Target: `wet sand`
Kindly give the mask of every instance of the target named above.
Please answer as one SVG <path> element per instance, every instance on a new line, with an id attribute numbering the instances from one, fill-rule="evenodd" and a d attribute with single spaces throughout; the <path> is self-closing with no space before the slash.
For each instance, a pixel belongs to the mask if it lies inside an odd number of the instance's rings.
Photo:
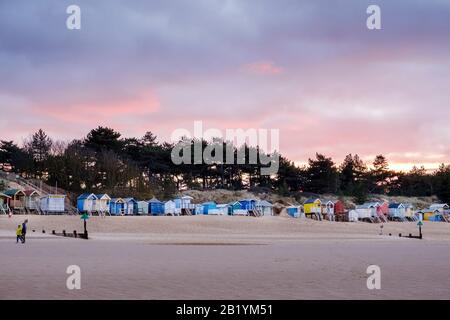
<path id="1" fill-rule="evenodd" d="M 38 232 L 43 227 L 71 230 L 75 228 L 81 231 L 79 217 L 31 217 L 29 227 L 37 232 L 30 232 L 26 245 L 16 244 L 11 228 L 24 217 L 0 218 L 0 299 L 450 299 L 450 258 L 449 241 L 450 224 L 438 223 L 424 225 L 425 240 L 408 239 L 378 235 L 380 226 L 361 223 L 353 224 L 307 221 L 276 217 L 267 219 L 222 217 L 208 217 L 165 218 L 139 217 L 92 219 L 88 224 L 92 239 L 88 240 L 62 238 Z M 67 290 L 66 285 L 66 267 L 77 264 L 81 269 L 81 290 Z M 381 267 L 381 290 L 368 290 L 366 268 L 373 264 Z M 414 232 L 418 228 L 412 223 L 387 223 L 383 232 Z"/>

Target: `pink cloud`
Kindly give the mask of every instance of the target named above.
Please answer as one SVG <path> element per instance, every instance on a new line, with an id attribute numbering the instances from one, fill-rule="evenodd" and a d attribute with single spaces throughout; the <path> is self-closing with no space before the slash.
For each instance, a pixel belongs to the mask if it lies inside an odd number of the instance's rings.
<path id="1" fill-rule="evenodd" d="M 244 70 L 248 72 L 253 74 L 264 75 L 276 75 L 280 74 L 284 72 L 283 68 L 276 66 L 273 62 L 261 61 L 263 62 L 259 62 L 248 64 L 244 66 Z"/>

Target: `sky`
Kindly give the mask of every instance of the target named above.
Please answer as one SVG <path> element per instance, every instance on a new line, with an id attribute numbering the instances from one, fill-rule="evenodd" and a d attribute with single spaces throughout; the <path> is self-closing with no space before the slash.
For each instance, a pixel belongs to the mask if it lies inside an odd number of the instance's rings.
<path id="1" fill-rule="evenodd" d="M 393 169 L 407 169 L 414 165 L 425 165 L 428 169 L 450 161 L 450 0 L 337 0 L 333 1 L 269 0 L 97 0 L 0 1 L 0 139 L 20 142 L 41 127 L 54 139 L 65 140 L 84 137 L 90 130 L 100 125 L 112 127 L 127 137 L 141 137 L 147 130 L 155 133 L 160 141 L 169 140 L 172 132 L 180 128 L 193 129 L 194 121 L 203 121 L 203 128 L 232 129 L 279 129 L 280 153 L 301 165 L 319 151 L 340 163 L 347 153 L 358 154 L 369 163 L 378 154 L 386 155 Z M 381 9 L 382 30 L 368 30 L 366 7 L 376 3 Z M 81 30 L 68 30 L 66 8 L 74 3 L 81 8 Z"/>

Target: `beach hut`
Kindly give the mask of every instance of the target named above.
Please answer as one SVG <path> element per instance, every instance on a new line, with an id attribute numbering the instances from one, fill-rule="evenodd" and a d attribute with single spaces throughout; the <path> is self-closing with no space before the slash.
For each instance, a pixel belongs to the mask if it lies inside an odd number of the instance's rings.
<path id="1" fill-rule="evenodd" d="M 269 202 L 265 200 L 260 200 L 255 202 L 255 206 L 256 210 L 260 213 L 261 216 L 272 216 L 273 214 L 273 205 Z"/>
<path id="2" fill-rule="evenodd" d="M 83 213 L 89 213 L 89 214 L 93 212 L 95 207 L 95 203 L 97 199 L 96 195 L 92 193 L 85 193 L 80 195 L 77 199 L 77 206 L 78 212 Z"/>
<path id="3" fill-rule="evenodd" d="M 264 200 L 248 199 L 241 199 L 243 200 L 239 200 L 239 202 L 241 206 L 241 210 L 245 210 L 247 211 L 247 215 L 254 216 L 259 216 L 272 215 L 273 209 L 273 208 L 272 204 Z"/>
<path id="4" fill-rule="evenodd" d="M 23 211 L 25 210 L 26 196 L 24 192 L 18 189 L 9 189 L 4 192 L 4 194 L 10 197 L 9 202 L 9 206 L 12 211 Z"/>
<path id="5" fill-rule="evenodd" d="M 106 194 L 97 194 L 96 197 L 95 201 L 93 203 L 93 209 L 92 211 L 99 213 L 109 213 L 109 203 L 111 200 L 111 198 Z"/>
<path id="6" fill-rule="evenodd" d="M 248 215 L 248 211 L 242 207 L 242 204 L 238 201 L 230 203 L 229 202 L 228 213 L 229 215 L 244 216 Z"/>
<path id="7" fill-rule="evenodd" d="M 303 205 L 304 207 L 305 216 L 307 217 L 309 216 L 310 218 L 314 217 L 318 220 L 322 219 L 321 211 L 322 201 L 318 198 L 310 198 L 305 201 Z"/>
<path id="8" fill-rule="evenodd" d="M 357 210 L 350 210 L 348 214 L 348 221 L 351 222 L 358 222 L 359 220 L 359 212 L 358 214 Z"/>
<path id="9" fill-rule="evenodd" d="M 404 204 L 405 208 L 405 218 L 410 221 L 417 221 L 417 218 L 415 214 L 414 206 L 410 203 L 406 203 Z"/>
<path id="10" fill-rule="evenodd" d="M 191 215 L 195 213 L 195 205 L 191 203 L 193 199 L 193 197 L 189 196 L 183 196 L 174 200 L 175 204 L 175 214 L 182 215 Z"/>
<path id="11" fill-rule="evenodd" d="M 346 212 L 344 203 L 340 200 L 335 200 L 333 201 L 334 205 L 334 214 L 337 215 L 345 214 Z"/>
<path id="12" fill-rule="evenodd" d="M 429 207 L 432 211 L 436 211 L 436 210 L 440 212 L 441 213 L 448 213 L 449 211 L 449 205 L 447 204 L 438 204 L 436 203 L 429 206 L 431 207 Z"/>
<path id="13" fill-rule="evenodd" d="M 124 214 L 127 215 L 133 215 L 138 213 L 138 202 L 133 198 L 124 198 Z"/>
<path id="14" fill-rule="evenodd" d="M 376 202 L 366 202 L 366 203 L 356 206 L 356 211 L 358 215 L 358 219 L 360 220 L 373 222 L 375 221 L 374 219 L 378 217 L 377 213 L 377 209 L 380 203 Z"/>
<path id="15" fill-rule="evenodd" d="M 164 203 L 164 214 L 167 215 L 176 215 L 176 206 L 175 201 L 169 200 Z"/>
<path id="16" fill-rule="evenodd" d="M 299 218 L 304 217 L 303 206 L 292 206 L 294 205 L 286 207 L 286 213 L 291 217 L 295 218 Z"/>
<path id="17" fill-rule="evenodd" d="M 206 215 L 208 215 L 210 210 L 215 209 L 217 208 L 217 204 L 213 201 L 208 201 L 210 202 L 205 202 L 201 204 L 201 214 Z"/>
<path id="18" fill-rule="evenodd" d="M 45 214 L 51 214 L 64 213 L 65 211 L 65 200 L 66 196 L 65 195 L 57 194 L 47 194 L 49 195 L 41 196 L 40 199 L 40 211 Z"/>
<path id="19" fill-rule="evenodd" d="M 240 205 L 241 203 L 241 208 L 247 210 L 253 210 L 255 207 L 256 199 L 241 199 L 243 200 L 239 200 Z"/>
<path id="20" fill-rule="evenodd" d="M 208 215 L 228 215 L 229 205 L 230 204 L 216 204 L 215 208 L 210 208 L 208 211 Z"/>
<path id="21" fill-rule="evenodd" d="M 331 221 L 333 221 L 335 220 L 334 216 L 335 208 L 334 201 L 332 200 L 322 199 L 321 202 L 321 213 L 324 217 L 325 218 Z"/>
<path id="22" fill-rule="evenodd" d="M 124 214 L 125 206 L 125 201 L 121 198 L 112 198 L 109 203 L 109 211 L 111 215 L 122 215 Z"/>
<path id="23" fill-rule="evenodd" d="M 149 202 L 147 201 L 138 201 L 138 210 L 137 214 L 140 215 L 148 215 L 149 213 Z"/>
<path id="24" fill-rule="evenodd" d="M 389 205 L 389 215 L 390 219 L 394 220 L 398 220 L 402 221 L 406 220 L 405 217 L 405 206 L 401 203 L 392 203 L 390 204 Z"/>
<path id="25" fill-rule="evenodd" d="M 33 190 L 26 190 L 24 191 L 25 195 L 25 206 L 26 210 L 31 211 L 38 211 L 40 208 L 40 195 L 37 191 Z"/>
<path id="26" fill-rule="evenodd" d="M 0 213 L 5 214 L 9 214 L 10 211 L 9 206 L 9 201 L 11 198 L 11 197 L 5 194 L 0 192 Z"/>
<path id="27" fill-rule="evenodd" d="M 386 222 L 388 221 L 389 209 L 389 204 L 385 201 L 381 202 L 379 202 L 377 208 L 377 215 L 382 222 Z"/>
<path id="28" fill-rule="evenodd" d="M 152 199 L 148 201 L 149 205 L 148 206 L 148 210 L 149 214 L 154 215 L 164 215 L 164 203 L 153 197 Z"/>

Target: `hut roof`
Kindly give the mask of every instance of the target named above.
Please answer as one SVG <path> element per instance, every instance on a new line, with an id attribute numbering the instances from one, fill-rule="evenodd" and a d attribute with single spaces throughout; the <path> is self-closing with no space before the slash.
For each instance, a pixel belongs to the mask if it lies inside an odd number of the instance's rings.
<path id="1" fill-rule="evenodd" d="M 33 196 L 31 195 L 35 194 L 39 196 L 39 193 L 35 190 L 25 190 L 24 192 L 26 196 Z"/>
<path id="2" fill-rule="evenodd" d="M 11 197 L 5 194 L 0 192 L 0 197 L 8 198 L 12 198 Z"/>
<path id="3" fill-rule="evenodd" d="M 110 195 L 104 194 L 96 194 L 96 197 L 99 199 L 103 199 L 101 200 L 105 199 L 110 200 L 112 199 L 108 196 Z"/>
<path id="4" fill-rule="evenodd" d="M 379 203 L 377 202 L 367 202 L 365 203 L 356 207 L 359 209 L 366 209 L 373 208 L 379 206 Z"/>
<path id="5" fill-rule="evenodd" d="M 124 201 L 127 202 L 132 202 L 137 203 L 137 202 L 134 198 L 130 197 L 126 198 L 124 198 Z"/>
<path id="6" fill-rule="evenodd" d="M 147 202 L 149 203 L 163 203 L 161 201 L 154 197 Z"/>
<path id="7" fill-rule="evenodd" d="M 84 193 L 80 195 L 77 199 L 78 200 L 93 199 L 97 199 L 97 196 L 95 194 L 91 193 Z"/>
<path id="8" fill-rule="evenodd" d="M 449 207 L 448 204 L 432 204 L 431 206 L 430 204 L 430 209 L 443 208 L 447 208 Z"/>
<path id="9" fill-rule="evenodd" d="M 113 198 L 109 201 L 115 203 L 122 202 L 123 204 L 124 200 L 121 198 Z"/>
<path id="10" fill-rule="evenodd" d="M 273 205 L 269 202 L 265 200 L 259 200 L 261 201 L 257 201 L 256 204 L 258 206 L 268 207 L 272 207 Z"/>
<path id="11" fill-rule="evenodd" d="M 320 199 L 318 198 L 311 198 L 307 199 L 304 203 L 305 204 L 310 204 L 315 203 L 318 199 L 320 202 Z"/>
<path id="12" fill-rule="evenodd" d="M 389 208 L 391 209 L 403 207 L 405 206 L 401 203 L 391 203 L 390 205 L 389 203 Z"/>
<path id="13" fill-rule="evenodd" d="M 22 191 L 18 189 L 11 189 L 4 191 L 4 194 L 8 196 L 13 197 L 19 193 L 22 193 L 20 194 L 24 195 L 26 194 Z"/>

